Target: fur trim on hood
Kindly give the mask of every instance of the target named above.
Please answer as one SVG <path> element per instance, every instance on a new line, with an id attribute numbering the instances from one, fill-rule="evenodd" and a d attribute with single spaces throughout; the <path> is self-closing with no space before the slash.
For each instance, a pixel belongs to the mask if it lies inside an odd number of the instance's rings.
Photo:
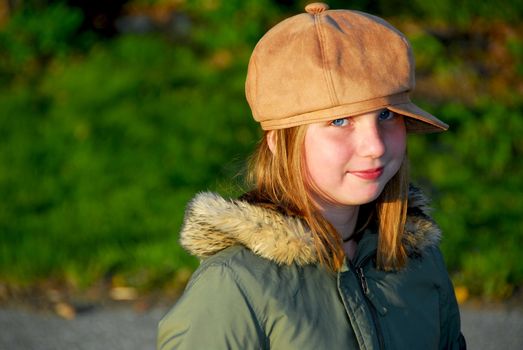
<path id="1" fill-rule="evenodd" d="M 306 225 L 299 218 L 287 216 L 273 210 L 254 205 L 241 200 L 227 200 L 216 194 L 208 192 L 204 192 L 197 195 L 187 206 L 184 222 L 180 235 L 181 244 L 187 251 L 201 259 L 213 255 L 226 248 L 235 245 L 243 245 L 257 255 L 280 264 L 292 264 L 305 265 L 319 262 L 312 237 Z M 407 223 L 405 229 L 404 242 L 409 254 L 421 254 L 424 249 L 439 244 L 441 234 L 439 229 L 428 215 L 429 211 L 426 200 L 419 190 L 411 187 L 409 194 Z"/>

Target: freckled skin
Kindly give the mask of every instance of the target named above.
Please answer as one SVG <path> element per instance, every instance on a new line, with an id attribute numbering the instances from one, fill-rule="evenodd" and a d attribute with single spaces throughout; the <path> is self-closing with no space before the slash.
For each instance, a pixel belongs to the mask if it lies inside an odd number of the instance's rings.
<path id="1" fill-rule="evenodd" d="M 306 167 L 308 172 L 309 180 L 313 182 L 320 192 L 315 194 L 324 209 L 329 206 L 335 207 L 356 206 L 371 202 L 379 196 L 387 182 L 396 174 L 401 165 L 405 155 L 406 145 L 406 130 L 403 117 L 386 110 L 380 110 L 356 116 L 339 119 L 333 121 L 310 124 L 307 130 L 304 143 Z M 358 172 L 379 168 L 383 168 L 381 175 L 374 179 L 365 179 L 357 176 Z"/>

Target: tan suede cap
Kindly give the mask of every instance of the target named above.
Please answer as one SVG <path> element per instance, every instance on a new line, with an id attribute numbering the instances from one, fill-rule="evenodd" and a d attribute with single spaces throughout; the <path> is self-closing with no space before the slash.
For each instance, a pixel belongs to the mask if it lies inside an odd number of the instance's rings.
<path id="1" fill-rule="evenodd" d="M 414 59 L 410 45 L 403 34 L 381 18 L 361 12 L 346 10 L 329 10 L 327 4 L 313 3 L 306 6 L 306 12 L 289 18 L 279 23 L 264 35 L 254 49 L 249 64 L 246 82 L 246 96 L 255 120 L 259 122 L 264 130 L 279 129 L 362 114 L 384 108 L 408 117 L 405 121 L 409 132 L 436 132 L 448 129 L 448 125 L 411 102 L 409 96 L 415 85 Z"/>

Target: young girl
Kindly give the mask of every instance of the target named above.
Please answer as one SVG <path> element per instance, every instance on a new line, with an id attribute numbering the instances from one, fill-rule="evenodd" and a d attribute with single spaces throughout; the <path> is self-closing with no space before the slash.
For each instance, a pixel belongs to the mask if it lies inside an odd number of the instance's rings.
<path id="1" fill-rule="evenodd" d="M 326 4 L 316 3 L 306 6 L 306 12 L 283 21 L 270 30 L 258 43 L 250 60 L 246 85 L 247 98 L 254 117 L 266 131 L 250 163 L 251 191 L 238 199 L 228 200 L 211 193 L 201 193 L 189 203 L 181 236 L 181 245 L 203 261 L 187 286 L 184 294 L 160 323 L 157 349 L 465 349 L 465 343 L 460 331 L 460 316 L 453 289 L 439 249 L 440 231 L 429 216 L 425 198 L 409 184 L 406 153 L 406 134 L 410 132 L 434 132 L 448 129 L 446 124 L 413 104 L 408 97 L 414 86 L 414 64 L 410 45 L 401 33 L 382 19 L 365 13 L 345 10 L 329 10 Z"/>

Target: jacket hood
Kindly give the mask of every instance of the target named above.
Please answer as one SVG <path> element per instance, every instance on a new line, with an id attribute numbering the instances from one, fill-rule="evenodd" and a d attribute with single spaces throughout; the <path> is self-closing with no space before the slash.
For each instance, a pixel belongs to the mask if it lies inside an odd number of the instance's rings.
<path id="1" fill-rule="evenodd" d="M 184 222 L 180 235 L 180 241 L 183 247 L 191 254 L 201 259 L 211 256 L 224 249 L 236 245 L 243 245 L 257 255 L 280 264 L 290 264 L 295 263 L 299 265 L 318 263 L 318 258 L 312 237 L 305 223 L 298 217 L 287 216 L 276 211 L 235 199 L 226 199 L 214 193 L 208 192 L 198 193 L 187 206 Z M 409 254 L 420 255 L 425 248 L 439 244 L 441 233 L 438 227 L 428 215 L 430 210 L 426 199 L 418 189 L 411 188 L 409 193 L 407 221 L 405 226 L 404 243 Z"/>

